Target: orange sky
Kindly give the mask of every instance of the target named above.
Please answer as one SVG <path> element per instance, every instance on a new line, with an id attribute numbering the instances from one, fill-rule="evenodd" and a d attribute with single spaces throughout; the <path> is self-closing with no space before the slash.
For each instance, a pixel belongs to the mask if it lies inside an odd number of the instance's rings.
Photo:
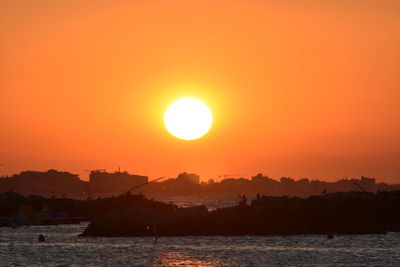
<path id="1" fill-rule="evenodd" d="M 283 176 L 329 180 L 346 177 L 373 176 L 388 182 L 400 182 L 400 4 L 398 0 L 361 1 L 260 1 L 256 0 L 236 1 L 67 1 L 15 1 L 0 2 L 0 164 L 0 175 L 10 174 L 25 170 L 45 170 L 51 168 L 79 173 L 86 179 L 85 169 L 103 168 L 111 171 L 120 167 L 131 172 L 155 177 L 167 175 L 174 178 L 181 171 L 196 172 L 205 180 L 225 174 L 238 174 L 246 177 L 261 172 L 276 178 Z M 196 141 L 181 141 L 169 135 L 163 125 L 163 112 L 171 102 L 180 97 L 198 97 L 208 104 L 214 113 L 214 126 L 208 135 Z"/>

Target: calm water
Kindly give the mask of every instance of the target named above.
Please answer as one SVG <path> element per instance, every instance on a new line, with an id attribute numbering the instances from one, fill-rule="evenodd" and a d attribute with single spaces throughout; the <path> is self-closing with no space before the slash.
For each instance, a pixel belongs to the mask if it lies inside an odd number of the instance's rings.
<path id="1" fill-rule="evenodd" d="M 377 266 L 400 266 L 400 234 L 394 233 L 383 235 L 341 236 L 328 240 L 323 236 L 263 236 L 223 237 L 219 236 L 209 237 L 169 237 L 159 238 L 158 244 L 154 244 L 154 238 L 89 238 L 77 237 L 83 230 L 87 224 L 76 225 L 20 227 L 16 229 L 6 228 L 0 228 L 0 266 L 76 266 L 83 265 L 87 266 L 160 265 L 231 266 L 360 266 L 364 265 Z M 47 239 L 45 243 L 38 243 L 37 238 L 40 233 L 44 234 Z"/>
<path id="2" fill-rule="evenodd" d="M 161 237 L 156 245 L 153 238 L 98 238 L 78 237 L 87 224 L 76 225 L 20 227 L 16 229 L 8 228 L 0 228 L 0 266 L 124 266 L 128 265 L 147 266 L 185 265 L 192 266 L 367 266 L 400 266 L 400 233 L 389 233 L 385 235 L 369 235 L 337 236 L 329 241 L 323 236 L 313 235 L 291 236 L 260 236 L 224 237 L 219 236 L 207 237 Z M 190 200 L 181 201 L 174 199 L 175 203 L 207 204 L 199 200 Z M 46 243 L 40 243 L 36 240 L 39 234 L 46 235 Z"/>

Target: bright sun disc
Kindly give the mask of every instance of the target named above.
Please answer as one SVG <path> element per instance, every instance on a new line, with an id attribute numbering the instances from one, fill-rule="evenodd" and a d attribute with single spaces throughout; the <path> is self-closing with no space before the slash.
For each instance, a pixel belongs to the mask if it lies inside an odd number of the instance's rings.
<path id="1" fill-rule="evenodd" d="M 176 101 L 169 106 L 164 115 L 164 122 L 167 129 L 172 135 L 180 139 L 189 140 L 193 140 L 201 137 L 207 133 L 211 127 L 212 123 L 212 114 L 208 106 L 201 101 L 193 98 L 184 98 Z"/>

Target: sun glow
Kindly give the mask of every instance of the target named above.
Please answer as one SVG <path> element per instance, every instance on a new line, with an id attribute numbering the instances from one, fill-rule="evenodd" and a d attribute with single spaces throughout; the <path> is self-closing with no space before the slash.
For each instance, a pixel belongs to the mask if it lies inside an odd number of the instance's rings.
<path id="1" fill-rule="evenodd" d="M 199 100 L 192 98 L 183 98 L 176 101 L 169 106 L 164 115 L 164 122 L 167 129 L 172 135 L 180 139 L 187 140 L 192 140 L 197 139 L 205 135 L 210 129 L 213 121 L 212 114 L 210 110 L 206 104 Z"/>

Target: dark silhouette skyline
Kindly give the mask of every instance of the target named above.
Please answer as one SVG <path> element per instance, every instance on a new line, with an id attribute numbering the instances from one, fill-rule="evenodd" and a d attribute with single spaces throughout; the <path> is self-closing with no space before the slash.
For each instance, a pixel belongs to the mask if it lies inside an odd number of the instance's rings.
<path id="1" fill-rule="evenodd" d="M 296 180 L 288 177 L 281 177 L 278 181 L 262 174 L 257 174 L 250 179 L 226 177 L 222 180 L 217 182 L 212 179 L 206 182 L 200 182 L 200 176 L 194 173 L 181 173 L 175 178 L 156 179 L 159 181 L 151 181 L 147 176 L 118 171 L 110 173 L 103 170 L 92 170 L 89 176 L 89 181 L 80 180 L 79 175 L 68 172 L 61 172 L 53 169 L 45 172 L 31 171 L 24 171 L 20 173 L 0 178 L 0 193 L 11 190 L 25 195 L 36 194 L 46 196 L 65 196 L 81 198 L 118 195 L 130 190 L 134 193 L 141 192 L 151 196 L 176 196 L 195 195 L 224 196 L 235 196 L 242 194 L 253 196 L 259 194 L 277 196 L 283 195 L 304 197 L 312 195 L 321 195 L 336 192 L 362 191 L 369 192 L 387 191 L 400 189 L 400 185 L 377 182 L 375 178 L 362 177 L 358 179 L 353 178 L 340 179 L 333 182 L 329 182 L 304 178 Z"/>

